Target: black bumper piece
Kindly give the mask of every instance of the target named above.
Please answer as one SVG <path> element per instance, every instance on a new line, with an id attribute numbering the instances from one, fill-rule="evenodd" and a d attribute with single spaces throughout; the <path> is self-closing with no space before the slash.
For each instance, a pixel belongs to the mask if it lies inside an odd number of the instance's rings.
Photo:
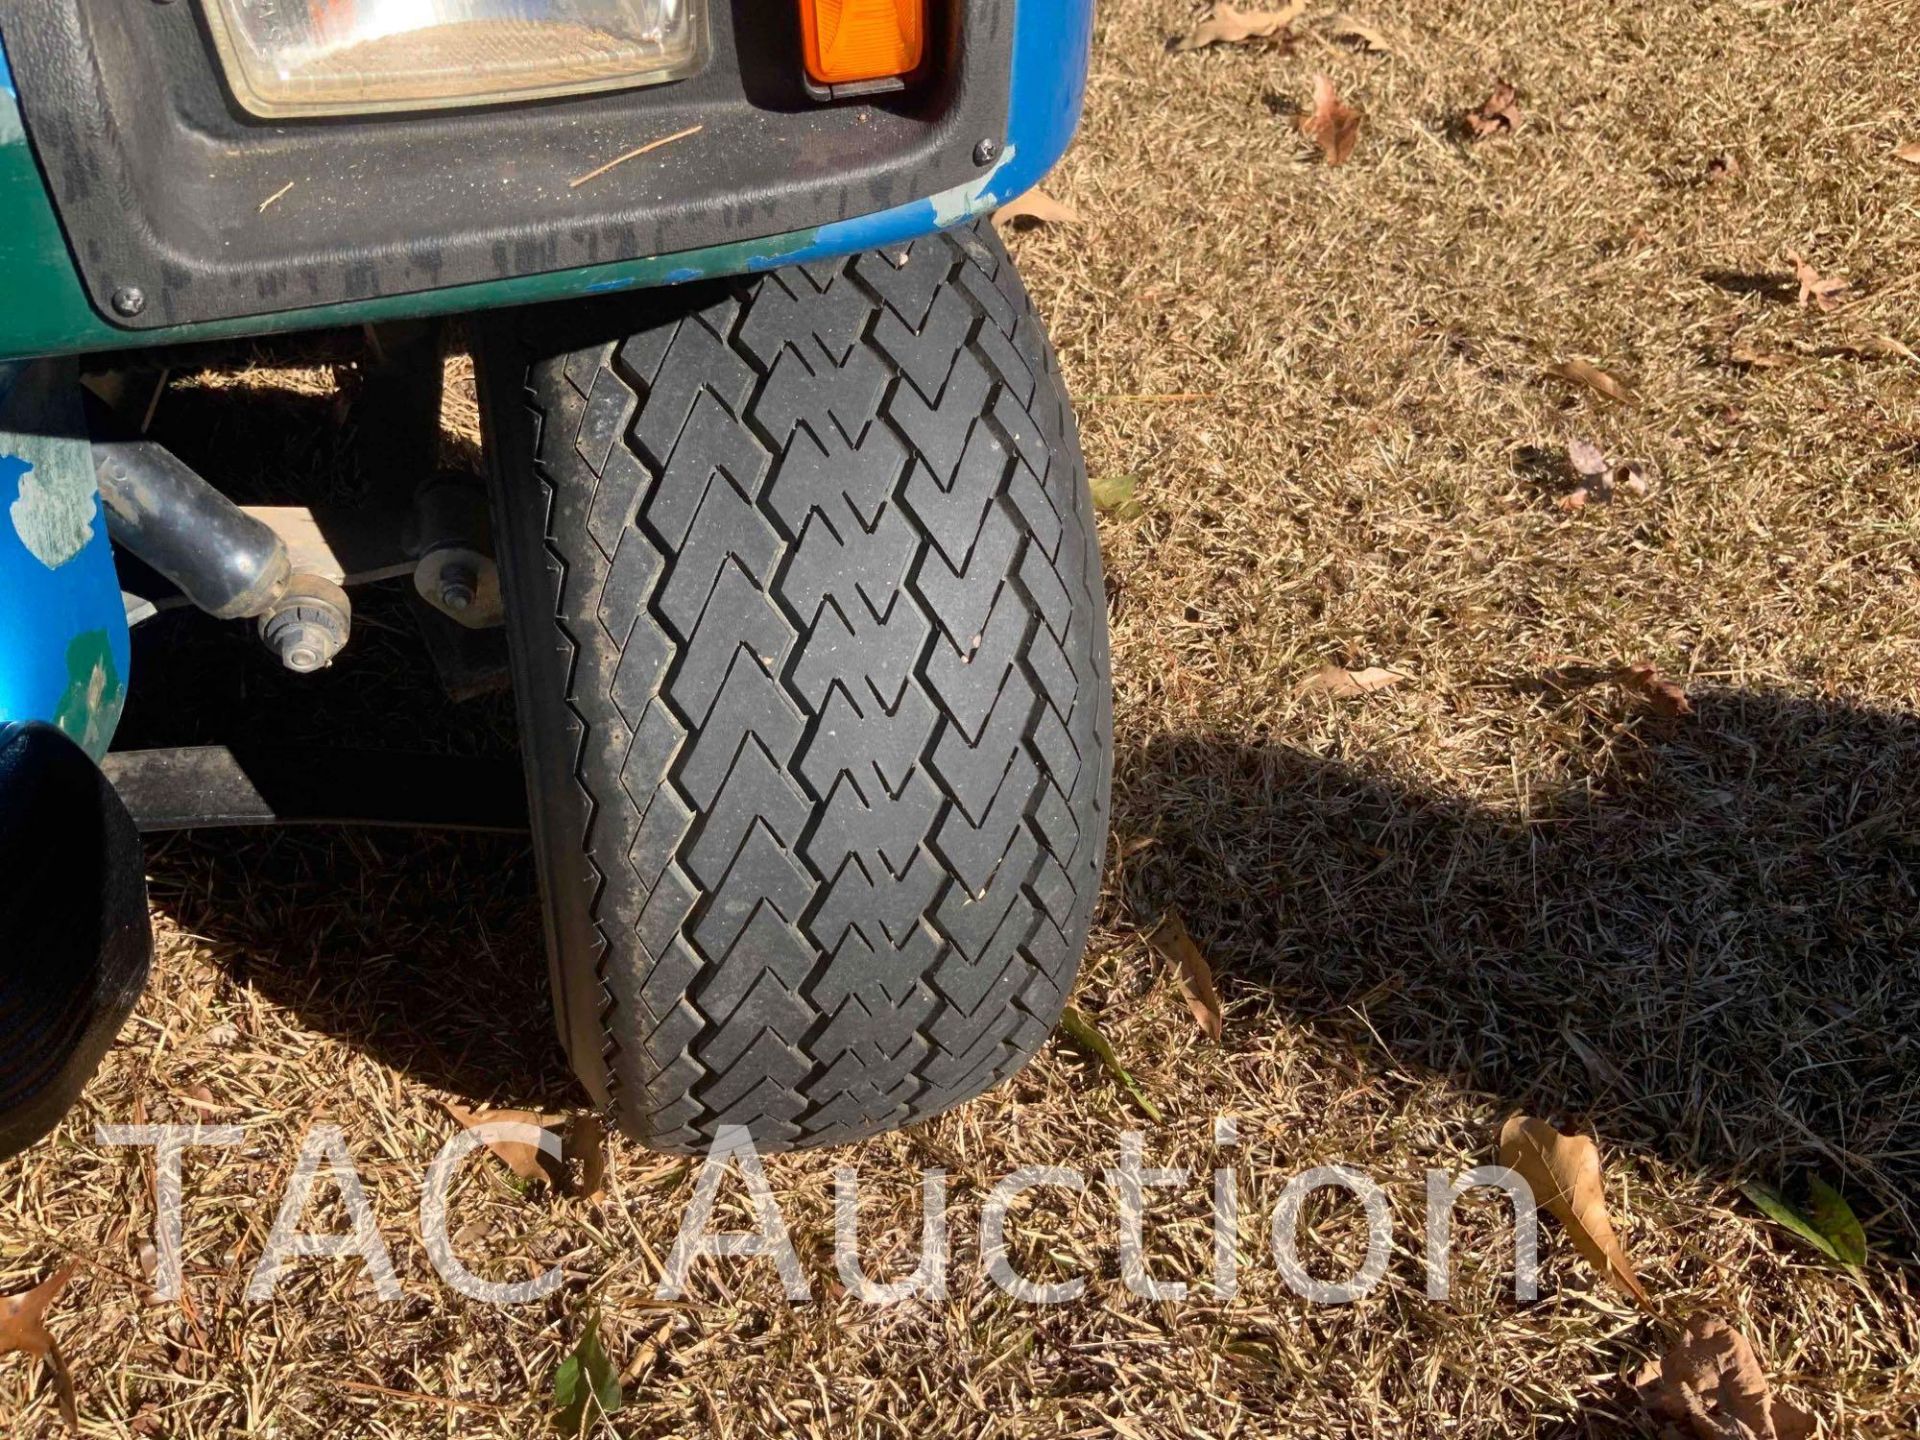
<path id="1" fill-rule="evenodd" d="M 22 1151 L 54 1127 L 95 1070 L 145 986 L 152 948 L 141 842 L 125 806 L 95 763 L 59 729 L 35 722 L 0 726 L 0 1159 Z"/>

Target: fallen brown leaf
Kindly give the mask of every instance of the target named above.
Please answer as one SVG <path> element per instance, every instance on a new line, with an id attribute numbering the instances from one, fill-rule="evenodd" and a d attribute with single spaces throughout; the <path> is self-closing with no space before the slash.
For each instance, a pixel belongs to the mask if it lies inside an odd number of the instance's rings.
<path id="1" fill-rule="evenodd" d="M 1408 678 L 1404 673 L 1378 666 L 1352 670 L 1328 664 L 1314 672 L 1299 686 L 1302 692 L 1318 691 L 1335 698 L 1355 698 L 1393 686 Z"/>
<path id="2" fill-rule="evenodd" d="M 1609 472 L 1609 462 L 1599 447 L 1592 442 L 1582 439 L 1574 439 L 1567 444 L 1569 465 L 1577 475 L 1590 478 L 1604 476 Z"/>
<path id="3" fill-rule="evenodd" d="M 1649 492 L 1644 466 L 1638 460 L 1616 461 L 1611 459 L 1593 442 L 1577 438 L 1568 442 L 1568 465 L 1576 480 L 1577 488 L 1560 498 L 1561 508 L 1571 510 L 1582 508 L 1588 500 L 1611 501 L 1619 490 L 1638 498 Z"/>
<path id="4" fill-rule="evenodd" d="M 1679 1337 L 1657 1361 L 1651 1361 L 1634 1376 L 1633 1384 L 1650 1417 L 1686 1426 L 1697 1440 L 1804 1440 L 1813 1433 L 1813 1417 L 1773 1393 L 1746 1337 L 1719 1317 L 1696 1313 L 1688 1318 Z"/>
<path id="5" fill-rule="evenodd" d="M 57 1343 L 45 1327 L 46 1311 L 72 1277 L 74 1266 L 69 1264 L 35 1287 L 25 1292 L 0 1298 L 0 1355 L 19 1351 L 33 1355 L 46 1364 L 55 1384 L 61 1413 L 68 1426 L 77 1432 L 79 1428 L 75 1395 L 71 1376 Z"/>
<path id="6" fill-rule="evenodd" d="M 1326 75 L 1315 75 L 1313 110 L 1299 121 L 1301 131 L 1320 147 L 1328 165 L 1342 165 L 1352 153 L 1363 114 L 1339 101 L 1333 82 Z"/>
<path id="7" fill-rule="evenodd" d="M 1555 377 L 1587 388 L 1607 399 L 1626 405 L 1636 404 L 1639 398 L 1630 387 L 1616 377 L 1583 360 L 1576 359 L 1548 365 L 1546 373 Z"/>
<path id="8" fill-rule="evenodd" d="M 1003 224 L 1018 221 L 1026 221 L 1042 225 L 1080 223 L 1081 217 L 1076 208 L 1053 197 L 1042 189 L 1036 187 L 995 210 L 992 215 L 995 221 Z"/>
<path id="9" fill-rule="evenodd" d="M 564 1177 L 557 1176 L 550 1156 L 536 1145 L 505 1139 L 483 1141 L 488 1150 L 505 1163 L 516 1176 L 526 1181 L 545 1180 L 558 1186 Z M 537 1113 L 514 1110 L 473 1110 L 454 1101 L 442 1101 L 444 1108 L 463 1128 L 471 1130 L 484 1124 L 509 1123 L 545 1128 L 550 1118 Z"/>
<path id="10" fill-rule="evenodd" d="M 1920 166 L 1920 141 L 1912 141 L 1904 144 L 1895 149 L 1893 153 L 1895 158 L 1907 163 Z"/>
<path id="11" fill-rule="evenodd" d="M 1798 303 L 1804 308 L 1810 298 L 1823 312 L 1834 309 L 1834 295 L 1847 289 L 1850 282 L 1840 277 L 1824 277 L 1795 251 L 1788 251 L 1788 258 L 1793 264 L 1799 287 Z"/>
<path id="12" fill-rule="evenodd" d="M 1228 4 L 1215 4 L 1209 16 L 1178 42 L 1176 48 L 1185 51 L 1203 48 L 1218 43 L 1243 44 L 1253 40 L 1271 38 L 1281 33 L 1305 12 L 1307 0 L 1292 0 L 1279 10 L 1240 11 Z"/>
<path id="13" fill-rule="evenodd" d="M 1865 337 L 1860 341 L 1860 348 L 1866 352 L 1898 357 L 1920 365 L 1920 356 L 1913 349 L 1891 336 L 1882 334 L 1878 334 Z"/>
<path id="14" fill-rule="evenodd" d="M 1651 663 L 1642 662 L 1614 669 L 1608 676 L 1614 683 L 1646 700 L 1655 713 L 1671 719 L 1692 715 L 1693 709 L 1683 688 L 1673 682 L 1663 679 Z"/>
<path id="15" fill-rule="evenodd" d="M 1736 342 L 1730 348 L 1729 357 L 1733 362 L 1750 368 L 1763 369 L 1778 368 L 1788 364 L 1790 357 L 1778 353 L 1760 351 L 1744 342 Z"/>
<path id="16" fill-rule="evenodd" d="M 1348 12 L 1339 12 L 1318 23 L 1335 38 L 1357 42 L 1362 50 L 1369 53 L 1392 54 L 1392 47 L 1373 23 Z"/>
<path id="17" fill-rule="evenodd" d="M 1710 160 L 1706 167 L 1706 177 L 1709 182 L 1721 182 L 1739 178 L 1742 172 L 1742 167 L 1736 155 L 1729 152 L 1717 156 Z"/>
<path id="18" fill-rule="evenodd" d="M 1161 957 L 1173 966 L 1183 995 L 1196 1022 L 1208 1038 L 1218 1043 L 1223 1035 L 1223 1009 L 1209 964 L 1189 935 L 1179 914 L 1171 911 L 1162 917 L 1148 936 L 1149 943 Z"/>
<path id="19" fill-rule="evenodd" d="M 1497 79 L 1489 96 L 1476 108 L 1465 113 L 1463 121 L 1467 134 L 1475 140 L 1513 133 L 1518 129 L 1522 118 L 1515 87 L 1503 79 Z"/>
<path id="20" fill-rule="evenodd" d="M 1651 1312 L 1655 1307 L 1639 1281 L 1614 1231 L 1608 1214 L 1597 1147 L 1588 1137 L 1563 1135 L 1546 1122 L 1516 1113 L 1502 1125 L 1498 1145 L 1500 1164 L 1518 1173 L 1531 1186 L 1536 1202 L 1559 1220 L 1584 1258 Z"/>

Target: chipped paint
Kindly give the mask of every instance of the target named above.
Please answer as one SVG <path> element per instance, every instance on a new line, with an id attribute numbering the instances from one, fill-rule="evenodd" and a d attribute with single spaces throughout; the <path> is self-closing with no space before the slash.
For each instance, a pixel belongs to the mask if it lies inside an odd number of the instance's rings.
<path id="1" fill-rule="evenodd" d="M 936 225 L 944 230 L 998 204 L 994 188 L 997 178 L 1015 158 L 1018 147 L 1009 143 L 989 172 L 970 183 L 938 194 L 930 198 Z"/>
<path id="2" fill-rule="evenodd" d="M 96 499 L 91 476 L 83 474 L 76 485 L 65 467 L 57 463 L 38 465 L 22 456 L 0 454 L 0 478 L 11 467 L 18 467 L 17 495 L 7 510 L 14 530 L 27 549 L 49 569 L 57 568 L 77 556 L 91 538 Z"/>
<path id="3" fill-rule="evenodd" d="M 45 566 L 56 569 L 78 555 L 92 537 L 97 498 L 91 455 L 72 379 L 58 366 L 44 365 L 24 368 L 0 367 L 8 373 L 0 375 L 0 498 L 13 491 L 7 512 L 12 528 L 28 551 Z"/>
<path id="4" fill-rule="evenodd" d="M 104 754 L 121 712 L 131 656 L 126 617 L 107 532 L 94 489 L 88 444 L 81 434 L 76 371 L 71 361 L 47 361 L 28 366 L 0 364 L 0 513 L 0 660 L 0 720 L 41 720 L 55 723 L 97 758 Z M 86 461 L 74 494 L 74 460 Z"/>
<path id="5" fill-rule="evenodd" d="M 96 755 L 104 752 L 121 714 L 124 695 L 107 630 L 90 630 L 74 637 L 66 651 L 68 686 L 54 710 L 53 723 L 89 752 Z"/>

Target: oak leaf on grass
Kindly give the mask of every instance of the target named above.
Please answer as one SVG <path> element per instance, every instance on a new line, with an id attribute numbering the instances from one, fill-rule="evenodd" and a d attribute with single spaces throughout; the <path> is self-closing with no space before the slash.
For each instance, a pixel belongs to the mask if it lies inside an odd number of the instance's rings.
<path id="1" fill-rule="evenodd" d="M 526 1181 L 555 1180 L 550 1156 L 538 1145 L 500 1137 L 483 1140 L 486 1148 L 507 1165 L 516 1176 Z M 493 1124 L 513 1124 L 543 1129 L 549 1124 L 549 1117 L 533 1112 L 514 1110 L 474 1110 L 455 1101 L 442 1101 L 443 1107 L 466 1131 Z"/>
<path id="2" fill-rule="evenodd" d="M 1215 4 L 1207 18 L 1177 42 L 1176 48 L 1185 51 L 1203 48 L 1219 43 L 1244 44 L 1251 41 L 1272 38 L 1282 33 L 1306 11 L 1306 0 L 1292 0 L 1278 10 L 1241 11 L 1228 4 Z"/>
<path id="3" fill-rule="evenodd" d="M 1476 108 L 1465 113 L 1463 121 L 1466 134 L 1476 140 L 1511 134 L 1519 128 L 1522 116 L 1515 87 L 1504 79 L 1497 79 L 1489 96 Z"/>
<path id="4" fill-rule="evenodd" d="M 1575 487 L 1559 499 L 1560 508 L 1571 511 L 1583 508 L 1589 500 L 1611 501 L 1620 491 L 1637 498 L 1645 496 L 1650 490 L 1643 463 L 1633 460 L 1612 461 L 1594 442 L 1577 438 L 1568 442 L 1568 465 L 1575 478 Z"/>
<path id="5" fill-rule="evenodd" d="M 1389 688 L 1408 678 L 1405 673 L 1378 666 L 1350 669 L 1328 664 L 1321 667 L 1303 681 L 1299 687 L 1302 693 L 1319 692 L 1334 698 L 1355 698 Z"/>
<path id="6" fill-rule="evenodd" d="M 1670 719 L 1692 715 L 1693 709 L 1683 687 L 1660 676 L 1655 666 L 1647 661 L 1615 668 L 1608 676 L 1615 684 L 1645 700 L 1654 712 Z"/>
<path id="7" fill-rule="evenodd" d="M 538 1145 L 498 1136 L 482 1143 L 522 1181 L 547 1181 L 555 1190 L 596 1200 L 604 1196 L 606 1169 L 603 1129 L 596 1116 L 584 1115 L 567 1122 L 561 1117 L 519 1110 L 475 1110 L 454 1101 L 442 1101 L 443 1108 L 467 1131 L 489 1124 L 518 1124 L 552 1132 L 564 1126 L 560 1159 Z M 582 1163 L 578 1184 L 569 1182 L 566 1162 L 577 1159 Z"/>
<path id="8" fill-rule="evenodd" d="M 1791 357 L 1777 352 L 1763 351 L 1745 341 L 1736 341 L 1730 346 L 1729 357 L 1732 362 L 1750 369 L 1768 369 L 1781 368 L 1789 363 Z"/>
<path id="9" fill-rule="evenodd" d="M 1546 374 L 1585 388 L 1611 401 L 1625 405 L 1638 404 L 1638 398 L 1632 387 L 1608 372 L 1584 360 L 1575 359 L 1558 362 L 1546 367 Z"/>
<path id="10" fill-rule="evenodd" d="M 1078 224 L 1082 220 L 1079 212 L 1072 206 L 1055 198 L 1042 189 L 1035 187 L 996 209 L 992 215 L 996 223 L 1030 222 L 1035 225 Z"/>
<path id="11" fill-rule="evenodd" d="M 1833 297 L 1849 288 L 1849 282 L 1843 277 L 1823 276 L 1796 251 L 1788 251 L 1788 258 L 1793 265 L 1799 286 L 1798 303 L 1803 307 L 1811 300 L 1823 311 L 1831 311 L 1836 303 Z"/>
<path id="12" fill-rule="evenodd" d="M 1223 1036 L 1223 1009 L 1210 966 L 1192 939 L 1177 912 L 1168 911 L 1148 935 L 1150 946 L 1173 967 L 1180 989 L 1196 1022 L 1207 1037 L 1218 1044 Z"/>
<path id="13" fill-rule="evenodd" d="M 1640 1282 L 1610 1222 L 1597 1146 L 1586 1136 L 1562 1134 L 1542 1120 L 1516 1113 L 1502 1125 L 1498 1145 L 1500 1163 L 1527 1181 L 1538 1204 L 1558 1219 L 1583 1257 L 1650 1312 L 1656 1307 Z"/>
<path id="14" fill-rule="evenodd" d="M 74 1389 L 70 1373 L 57 1343 L 45 1327 L 45 1313 L 73 1275 L 74 1266 L 69 1264 L 35 1287 L 22 1293 L 0 1297 L 0 1356 L 17 1351 L 36 1356 L 46 1365 L 55 1385 L 60 1412 L 68 1427 L 77 1432 L 79 1427 Z"/>
<path id="15" fill-rule="evenodd" d="M 1300 130 L 1320 148 L 1328 165 L 1336 166 L 1345 163 L 1355 146 L 1363 113 L 1341 102 L 1330 78 L 1320 73 L 1314 80 L 1314 97 L 1312 110 L 1299 121 Z"/>
<path id="16" fill-rule="evenodd" d="M 1698 1313 L 1688 1317 L 1679 1336 L 1658 1360 L 1651 1361 L 1633 1376 L 1633 1385 L 1649 1415 L 1672 1426 L 1666 1433 L 1692 1437 L 1696 1440 L 1804 1440 L 1813 1433 L 1813 1417 L 1773 1393 L 1749 1342 L 1739 1331 L 1718 1316 Z"/>

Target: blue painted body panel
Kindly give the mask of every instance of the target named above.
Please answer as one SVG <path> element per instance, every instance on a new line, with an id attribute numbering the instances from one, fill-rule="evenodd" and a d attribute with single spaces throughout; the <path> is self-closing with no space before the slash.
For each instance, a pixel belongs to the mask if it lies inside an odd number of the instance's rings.
<path id="1" fill-rule="evenodd" d="M 105 752 L 123 705 L 130 652 L 128 626 L 80 410 L 78 385 L 71 362 L 50 360 L 26 365 L 0 363 L 0 721 L 44 720 L 58 725 L 97 759 Z"/>
<path id="2" fill-rule="evenodd" d="M 993 171 L 978 184 L 957 192 L 820 228 L 811 246 L 774 264 L 828 257 L 899 243 L 944 228 L 1020 195 L 1039 182 L 1067 150 L 1081 117 L 1091 46 L 1094 0 L 1018 0 L 1005 150 Z"/>

